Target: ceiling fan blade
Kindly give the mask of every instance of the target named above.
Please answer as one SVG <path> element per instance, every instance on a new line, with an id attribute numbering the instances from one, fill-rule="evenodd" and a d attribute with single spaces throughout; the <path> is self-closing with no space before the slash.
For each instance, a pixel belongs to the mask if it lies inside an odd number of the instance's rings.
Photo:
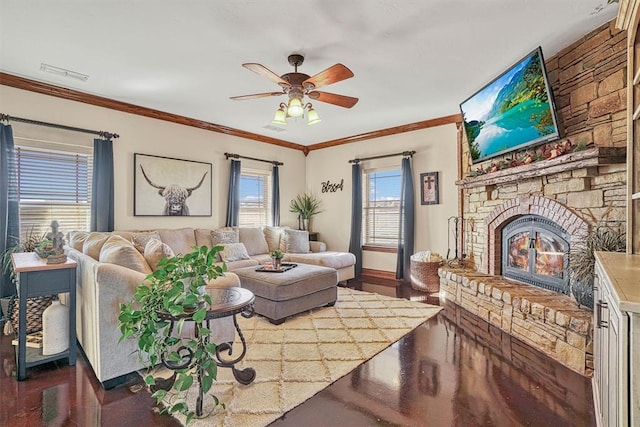
<path id="1" fill-rule="evenodd" d="M 244 100 L 260 98 L 266 97 L 283 95 L 285 93 L 283 92 L 269 92 L 265 93 L 262 93 L 254 94 L 239 96 L 230 97 L 231 100 Z"/>
<path id="2" fill-rule="evenodd" d="M 308 94 L 310 99 L 316 100 L 322 102 L 333 104 L 342 107 L 347 108 L 351 108 L 357 103 L 359 99 L 352 97 L 325 92 L 317 91 L 313 91 Z"/>
<path id="3" fill-rule="evenodd" d="M 310 77 L 303 82 L 303 87 L 305 87 L 312 83 L 313 88 L 318 88 L 338 82 L 350 78 L 354 76 L 353 72 L 348 68 L 342 64 L 338 63 Z"/>
<path id="4" fill-rule="evenodd" d="M 267 68 L 260 64 L 256 63 L 243 63 L 242 66 L 278 84 L 283 87 L 289 87 L 290 85 L 288 82 Z"/>

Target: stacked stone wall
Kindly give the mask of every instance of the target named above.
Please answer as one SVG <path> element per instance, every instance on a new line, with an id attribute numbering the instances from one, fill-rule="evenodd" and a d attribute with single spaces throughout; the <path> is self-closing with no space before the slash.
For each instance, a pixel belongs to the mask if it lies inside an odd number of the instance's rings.
<path id="1" fill-rule="evenodd" d="M 527 285 L 510 282 L 499 277 L 462 269 L 443 268 L 439 270 L 440 284 L 440 297 L 448 301 L 454 302 L 484 321 L 541 352 L 582 375 L 591 376 L 593 372 L 593 353 L 592 314 L 590 310 L 581 308 L 568 297 L 543 289 Z M 488 342 L 492 342 L 496 345 L 504 345 L 508 342 L 498 334 L 494 333 L 484 337 Z"/>

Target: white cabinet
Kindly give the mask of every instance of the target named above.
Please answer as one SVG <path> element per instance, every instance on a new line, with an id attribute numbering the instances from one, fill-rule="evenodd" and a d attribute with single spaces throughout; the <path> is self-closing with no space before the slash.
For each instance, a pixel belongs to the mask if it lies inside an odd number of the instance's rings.
<path id="1" fill-rule="evenodd" d="M 593 382 L 595 409 L 598 425 L 605 427 L 614 426 L 640 426 L 640 401 L 638 397 L 638 376 L 633 366 L 638 367 L 640 359 L 638 314 L 635 312 L 640 301 L 628 300 L 628 287 L 635 291 L 640 291 L 640 256 L 636 255 L 605 253 L 598 252 L 596 256 L 596 266 L 594 288 L 594 363 L 595 367 Z M 630 270 L 629 265 L 634 263 L 638 264 Z"/>

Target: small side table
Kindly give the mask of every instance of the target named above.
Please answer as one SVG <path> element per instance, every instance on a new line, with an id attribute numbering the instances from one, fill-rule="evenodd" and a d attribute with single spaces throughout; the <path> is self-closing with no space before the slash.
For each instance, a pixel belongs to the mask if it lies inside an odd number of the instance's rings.
<path id="1" fill-rule="evenodd" d="M 237 322 L 236 315 L 240 314 L 247 319 L 254 315 L 254 306 L 255 296 L 250 290 L 236 287 L 207 290 L 211 297 L 211 307 L 207 310 L 204 322 L 209 329 L 210 325 L 210 320 L 224 317 L 233 316 L 233 322 L 236 330 L 241 340 L 242 350 L 237 357 L 229 359 L 222 355 L 224 351 L 231 356 L 233 343 L 219 343 L 216 348 L 215 363 L 220 367 L 231 368 L 235 379 L 244 386 L 250 384 L 256 378 L 256 371 L 252 368 L 238 369 L 234 366 L 243 359 L 246 353 L 247 347 L 246 341 Z M 183 369 L 192 367 L 193 361 L 193 353 L 189 352 L 188 357 L 177 363 L 169 361 L 162 357 L 162 362 L 165 367 L 174 370 Z M 159 317 L 169 321 L 169 336 L 171 336 L 176 322 L 182 319 L 191 320 L 191 314 L 185 314 L 174 316 L 164 313 L 159 313 Z M 202 383 L 199 378 L 199 392 L 196 404 L 196 413 L 198 417 L 202 415 L 203 397 Z M 197 323 L 194 332 L 197 336 L 199 328 L 203 327 L 202 323 Z"/>
<path id="2" fill-rule="evenodd" d="M 64 263 L 56 264 L 47 264 L 45 260 L 38 257 L 35 252 L 28 253 L 15 253 L 11 255 L 13 267 L 18 276 L 19 313 L 18 334 L 18 344 L 16 348 L 17 370 L 17 380 L 26 380 L 26 368 L 65 358 L 68 358 L 69 365 L 74 366 L 76 361 L 76 262 L 69 259 Z M 26 320 L 27 298 L 31 297 L 51 295 L 61 293 L 69 293 L 69 346 L 67 350 L 53 355 L 42 355 L 42 349 L 26 348 Z"/>
<path id="3" fill-rule="evenodd" d="M 309 241 L 318 241 L 318 237 L 319 233 L 317 232 L 312 232 L 310 231 L 308 232 L 309 236 Z"/>

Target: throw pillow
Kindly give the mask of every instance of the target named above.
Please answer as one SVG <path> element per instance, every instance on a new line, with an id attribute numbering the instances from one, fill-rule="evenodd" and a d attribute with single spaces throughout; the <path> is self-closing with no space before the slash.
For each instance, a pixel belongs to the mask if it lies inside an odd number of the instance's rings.
<path id="1" fill-rule="evenodd" d="M 263 232 L 261 228 L 251 227 L 240 227 L 239 230 L 239 241 L 243 243 L 248 251 L 249 255 L 253 255 L 264 254 L 269 252 L 269 248 Z"/>
<path id="2" fill-rule="evenodd" d="M 211 231 L 211 242 L 213 246 L 222 245 L 229 243 L 239 243 L 239 232 L 237 228 L 225 227 L 226 228 L 215 229 Z"/>
<path id="3" fill-rule="evenodd" d="M 229 243 L 224 245 L 224 249 L 220 253 L 222 261 L 227 262 L 251 259 L 244 244 L 242 243 Z"/>
<path id="4" fill-rule="evenodd" d="M 146 274 L 150 274 L 152 271 L 149 265 L 142 254 L 135 248 L 131 242 L 120 236 L 116 235 L 109 237 L 102 247 L 100 252 L 99 261 L 118 265 Z"/>
<path id="5" fill-rule="evenodd" d="M 281 249 L 281 239 L 283 231 L 286 227 L 265 226 L 263 229 L 264 235 L 268 245 L 268 250 L 270 252 L 276 249 Z"/>
<path id="6" fill-rule="evenodd" d="M 132 235 L 131 240 L 134 246 L 140 253 L 144 253 L 146 246 L 149 241 L 153 239 L 160 240 L 160 237 L 157 231 L 153 231 L 147 232 L 136 233 Z"/>
<path id="7" fill-rule="evenodd" d="M 175 256 L 175 255 L 171 248 L 166 244 L 162 242 L 158 239 L 149 239 L 144 249 L 143 254 L 145 259 L 154 272 L 157 268 L 158 262 L 164 258 L 171 258 Z"/>
<path id="8" fill-rule="evenodd" d="M 86 238 L 83 244 L 82 252 L 87 255 L 96 260 L 99 260 L 101 250 L 104 244 L 111 235 L 109 233 L 95 232 L 91 232 Z"/>
<path id="9" fill-rule="evenodd" d="M 285 252 L 290 253 L 309 253 L 310 249 L 308 231 L 288 229 L 283 230 L 283 237 L 285 244 Z"/>

